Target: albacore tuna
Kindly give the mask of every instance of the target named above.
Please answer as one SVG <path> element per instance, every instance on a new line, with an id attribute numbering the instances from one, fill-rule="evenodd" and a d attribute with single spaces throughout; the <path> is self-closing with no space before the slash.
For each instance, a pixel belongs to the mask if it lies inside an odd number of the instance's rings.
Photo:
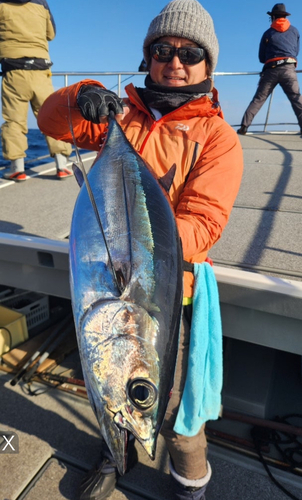
<path id="1" fill-rule="evenodd" d="M 177 351 L 182 299 L 182 252 L 174 214 L 166 192 L 173 177 L 173 167 L 164 178 L 158 181 L 143 160 L 132 147 L 114 118 L 110 118 L 106 142 L 96 160 L 80 190 L 74 209 L 70 237 L 70 266 L 72 303 L 82 368 L 90 402 L 98 420 L 101 432 L 116 462 L 120 475 L 126 471 L 127 438 L 129 431 L 139 441 L 151 458 L 155 456 L 156 441 L 164 416 L 173 382 Z"/>

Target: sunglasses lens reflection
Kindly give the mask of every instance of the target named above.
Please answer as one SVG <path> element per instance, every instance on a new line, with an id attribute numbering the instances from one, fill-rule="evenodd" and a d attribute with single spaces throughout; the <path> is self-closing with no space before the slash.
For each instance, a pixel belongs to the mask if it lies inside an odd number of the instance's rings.
<path id="1" fill-rule="evenodd" d="M 205 52 L 203 48 L 197 47 L 185 47 L 177 48 L 173 46 L 169 45 L 161 44 L 152 44 L 151 47 L 151 54 L 154 59 L 159 62 L 166 63 L 171 62 L 175 55 L 177 55 L 181 63 L 187 65 L 193 65 L 197 64 L 202 61 L 205 57 Z"/>

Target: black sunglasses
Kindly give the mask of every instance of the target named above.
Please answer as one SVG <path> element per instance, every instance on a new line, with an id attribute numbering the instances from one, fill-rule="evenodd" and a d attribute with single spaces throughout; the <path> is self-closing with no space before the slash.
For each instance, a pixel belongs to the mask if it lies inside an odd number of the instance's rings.
<path id="1" fill-rule="evenodd" d="M 150 53 L 153 58 L 158 62 L 163 63 L 168 63 L 177 55 L 181 63 L 187 65 L 195 65 L 199 63 L 205 59 L 205 49 L 198 47 L 183 47 L 177 48 L 174 46 L 161 43 L 155 43 L 150 46 Z"/>

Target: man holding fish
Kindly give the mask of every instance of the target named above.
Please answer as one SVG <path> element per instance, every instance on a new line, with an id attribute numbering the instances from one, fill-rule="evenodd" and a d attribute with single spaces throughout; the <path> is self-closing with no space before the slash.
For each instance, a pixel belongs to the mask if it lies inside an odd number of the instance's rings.
<path id="1" fill-rule="evenodd" d="M 218 302 L 207 257 L 208 250 L 218 241 L 228 221 L 240 185 L 243 168 L 243 155 L 237 135 L 224 120 L 211 76 L 216 66 L 219 50 L 212 19 L 197 0 L 172 0 L 151 22 L 143 46 L 144 58 L 149 72 L 145 81 L 146 88 L 126 87 L 127 98 L 121 99 L 97 81 L 85 80 L 56 92 L 47 99 L 39 113 L 38 124 L 45 134 L 87 149 L 102 150 L 85 181 L 79 172 L 75 175 L 82 186 L 74 214 L 70 239 L 73 307 L 84 376 L 91 403 L 98 419 L 104 440 L 101 461 L 82 484 L 80 500 L 101 500 L 109 497 L 115 486 L 118 473 L 122 474 L 131 466 L 134 436 L 154 459 L 156 437 L 159 431 L 164 437 L 170 456 L 172 499 L 204 500 L 206 487 L 211 477 L 211 468 L 207 458 L 207 445 L 204 429 L 206 420 L 218 418 L 221 387 L 221 343 L 218 315 L 212 312 Z M 127 360 L 123 366 L 129 373 L 121 402 L 117 410 L 117 391 L 111 401 L 112 386 L 121 384 L 109 372 L 109 364 L 122 354 L 107 345 L 111 342 L 113 322 L 120 329 Z M 109 261 L 113 261 L 104 267 L 102 285 L 107 275 L 113 277 L 110 291 L 99 297 L 91 285 L 89 300 L 83 302 L 81 294 L 87 273 L 79 274 L 79 268 L 88 260 L 91 267 L 91 283 L 98 272 L 95 262 Z M 101 256 L 96 246 L 92 249 L 77 241 L 77 227 L 85 230 L 97 211 L 101 219 L 100 226 L 106 247 Z M 158 349 L 159 338 L 168 336 L 164 344 L 166 349 L 176 330 L 176 356 Z M 164 364 L 176 365 L 172 395 L 168 394 L 170 376 L 164 369 Z M 177 226 L 176 233 L 162 194 L 162 187 L 168 195 Z M 156 351 L 154 357 L 143 334 L 144 329 L 153 331 L 152 344 Z M 112 170 L 117 177 L 115 191 L 106 192 Z M 193 368 L 204 363 L 206 375 L 201 378 Z M 111 331 L 104 342 L 99 340 L 110 323 Z M 129 369 L 134 363 L 133 357 L 140 358 L 140 368 Z M 148 176 L 149 167 L 158 182 L 154 186 Z M 194 341 L 195 349 L 189 344 L 197 325 L 198 334 Z M 196 283 L 203 274 L 201 297 Z M 127 214 L 127 222 L 120 223 L 119 213 Z M 178 240 L 180 236 L 183 256 L 179 259 Z M 157 355 L 169 360 L 162 363 L 155 360 Z M 145 278 L 132 283 L 137 273 Z M 209 347 L 213 338 L 217 340 L 215 348 Z M 117 117 L 121 130 L 112 117 L 112 112 Z M 201 407 L 196 413 L 196 401 L 201 401 Z M 119 177 L 120 164 L 127 161 Z M 110 228 L 114 219 L 117 226 L 114 231 Z M 163 390 L 161 385 L 163 379 L 168 380 Z M 133 330 L 139 332 L 134 343 Z M 200 316 L 200 299 L 204 305 Z M 113 241 L 122 237 L 122 244 Z M 182 292 L 182 307 L 178 304 Z M 153 205 L 160 205 L 157 213 Z M 115 148 L 117 159 L 112 155 Z"/>

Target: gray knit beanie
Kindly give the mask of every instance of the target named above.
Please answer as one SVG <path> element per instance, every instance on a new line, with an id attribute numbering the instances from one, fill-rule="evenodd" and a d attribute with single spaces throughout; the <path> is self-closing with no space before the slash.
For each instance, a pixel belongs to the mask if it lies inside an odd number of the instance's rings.
<path id="1" fill-rule="evenodd" d="M 149 48 L 152 42 L 161 37 L 166 36 L 174 36 L 188 39 L 196 43 L 206 50 L 208 58 L 210 74 L 214 71 L 217 63 L 219 48 L 218 41 L 214 29 L 213 20 L 209 14 L 197 0 L 173 0 L 162 9 L 159 15 L 153 19 L 149 27 L 143 46 L 144 59 L 148 65 L 151 57 Z"/>

